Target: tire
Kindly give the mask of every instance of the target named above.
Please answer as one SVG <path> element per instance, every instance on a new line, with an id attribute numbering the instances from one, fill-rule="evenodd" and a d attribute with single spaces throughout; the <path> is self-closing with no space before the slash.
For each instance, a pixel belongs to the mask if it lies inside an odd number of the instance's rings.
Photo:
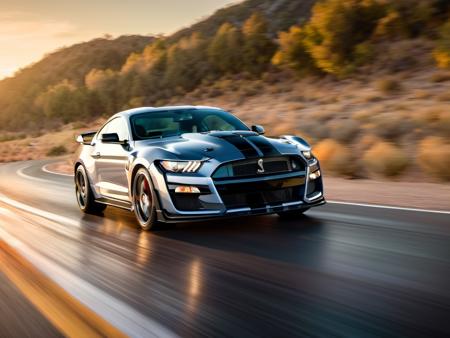
<path id="1" fill-rule="evenodd" d="M 83 165 L 79 165 L 76 170 L 75 175 L 75 188 L 76 196 L 79 208 L 85 213 L 90 214 L 98 214 L 105 210 L 106 206 L 107 205 L 96 202 L 92 191 L 86 171 Z"/>
<path id="2" fill-rule="evenodd" d="M 132 184 L 133 207 L 136 218 L 141 228 L 146 231 L 155 230 L 159 224 L 157 221 L 157 217 L 155 204 L 156 200 L 156 196 L 149 173 L 145 168 L 139 169 L 134 177 Z"/>
<path id="3" fill-rule="evenodd" d="M 303 215 L 309 208 L 305 208 L 305 209 L 294 210 L 281 212 L 278 213 L 279 217 L 283 218 L 284 219 L 294 219 Z"/>

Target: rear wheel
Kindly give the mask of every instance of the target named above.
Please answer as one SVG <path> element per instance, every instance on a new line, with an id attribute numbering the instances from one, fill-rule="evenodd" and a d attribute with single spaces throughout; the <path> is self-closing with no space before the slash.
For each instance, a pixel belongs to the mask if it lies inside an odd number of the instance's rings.
<path id="1" fill-rule="evenodd" d="M 148 172 L 145 168 L 140 168 L 137 172 L 134 178 L 132 186 L 133 199 L 134 211 L 137 219 L 142 229 L 147 231 L 155 229 L 158 224 L 156 214 L 155 199 L 155 195 L 150 176 Z"/>
<path id="2" fill-rule="evenodd" d="M 97 214 L 102 212 L 106 207 L 107 205 L 96 202 L 92 191 L 89 182 L 85 169 L 83 165 L 79 165 L 76 170 L 75 175 L 75 188 L 76 196 L 79 207 L 83 212 L 91 214 Z"/>
<path id="3" fill-rule="evenodd" d="M 293 210 L 289 211 L 279 212 L 278 214 L 281 218 L 288 219 L 293 219 L 301 216 L 310 208 L 304 208 L 306 209 Z"/>

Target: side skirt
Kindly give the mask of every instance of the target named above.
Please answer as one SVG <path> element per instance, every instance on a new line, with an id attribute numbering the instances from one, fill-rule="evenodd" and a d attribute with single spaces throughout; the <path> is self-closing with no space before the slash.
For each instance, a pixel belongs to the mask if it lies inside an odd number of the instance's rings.
<path id="1" fill-rule="evenodd" d="M 115 199 L 103 197 L 102 198 L 96 199 L 96 202 L 112 206 L 116 207 L 130 211 L 132 211 L 132 204 L 133 203 L 129 202 Z"/>

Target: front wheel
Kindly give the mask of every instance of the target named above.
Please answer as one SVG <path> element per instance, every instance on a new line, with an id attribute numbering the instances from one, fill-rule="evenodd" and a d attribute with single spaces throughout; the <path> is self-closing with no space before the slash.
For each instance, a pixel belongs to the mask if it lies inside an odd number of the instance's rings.
<path id="1" fill-rule="evenodd" d="M 150 176 L 148 172 L 145 168 L 140 168 L 137 172 L 134 178 L 132 186 L 133 199 L 134 211 L 137 219 L 142 229 L 147 231 L 155 229 L 157 225 L 156 209 L 155 204 L 156 198 L 152 183 Z"/>
<path id="2" fill-rule="evenodd" d="M 106 207 L 107 205 L 96 202 L 95 198 L 90 186 L 88 177 L 85 169 L 83 165 L 79 165 L 76 170 L 75 175 L 75 189 L 77 201 L 80 209 L 84 212 L 90 214 L 97 214 L 102 212 Z"/>
<path id="3" fill-rule="evenodd" d="M 281 218 L 288 219 L 293 219 L 301 216 L 310 208 L 304 208 L 306 209 L 301 209 L 288 211 L 280 212 L 278 214 Z"/>

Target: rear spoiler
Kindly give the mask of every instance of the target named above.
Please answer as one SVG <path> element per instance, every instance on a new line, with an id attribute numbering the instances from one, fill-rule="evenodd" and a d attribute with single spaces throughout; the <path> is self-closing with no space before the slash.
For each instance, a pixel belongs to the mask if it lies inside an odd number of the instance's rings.
<path id="1" fill-rule="evenodd" d="M 93 139 L 97 132 L 95 131 L 89 131 L 87 132 L 81 133 L 81 134 L 77 136 L 76 141 L 81 144 L 88 145 L 90 145 Z"/>

